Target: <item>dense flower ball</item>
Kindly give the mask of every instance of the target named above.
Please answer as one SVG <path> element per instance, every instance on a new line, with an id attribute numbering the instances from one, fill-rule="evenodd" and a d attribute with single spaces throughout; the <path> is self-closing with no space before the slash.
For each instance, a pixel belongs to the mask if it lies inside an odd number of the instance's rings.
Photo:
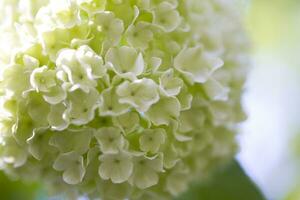
<path id="1" fill-rule="evenodd" d="M 4 172 L 23 179 L 42 180 L 56 194 L 67 193 L 73 200 L 76 196 L 87 195 L 91 199 L 170 199 L 186 189 L 189 182 L 207 176 L 212 169 L 231 159 L 236 151 L 235 135 L 236 131 L 236 124 L 245 118 L 240 101 L 248 63 L 247 54 L 247 42 L 239 21 L 239 15 L 235 12 L 234 3 L 228 0 L 13 0 L 0 0 L 0 86 L 1 110 L 0 117 L 1 129 L 0 164 Z"/>

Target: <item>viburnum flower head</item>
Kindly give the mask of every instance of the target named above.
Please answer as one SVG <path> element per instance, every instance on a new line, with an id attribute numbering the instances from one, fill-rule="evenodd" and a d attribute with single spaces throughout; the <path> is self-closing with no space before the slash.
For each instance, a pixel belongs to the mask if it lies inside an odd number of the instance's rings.
<path id="1" fill-rule="evenodd" d="M 201 180 L 215 168 L 233 158 L 237 148 L 235 140 L 237 123 L 246 118 L 241 107 L 241 99 L 248 63 L 248 41 L 244 34 L 234 2 L 229 0 L 30 0 L 14 1 L 0 0 L 0 100 L 1 105 L 0 120 L 0 166 L 7 174 L 24 179 L 41 181 L 55 194 L 64 194 L 71 199 L 84 195 L 92 199 L 171 199 L 187 189 L 189 183 L 194 180 Z"/>

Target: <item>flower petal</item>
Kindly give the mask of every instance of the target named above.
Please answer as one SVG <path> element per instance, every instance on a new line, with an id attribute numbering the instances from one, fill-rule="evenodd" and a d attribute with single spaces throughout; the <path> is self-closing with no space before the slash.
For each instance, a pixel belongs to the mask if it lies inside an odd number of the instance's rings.
<path id="1" fill-rule="evenodd" d="M 133 169 L 133 164 L 131 160 L 131 156 L 127 153 L 121 152 L 117 154 L 104 154 L 100 156 L 100 159 L 101 163 L 99 169 L 99 176 L 105 180 L 112 179 L 110 180 L 114 183 L 121 183 L 127 181 L 131 174 Z"/>
<path id="2" fill-rule="evenodd" d="M 145 114 L 152 122 L 155 125 L 169 125 L 172 119 L 176 119 L 179 117 L 180 111 L 180 102 L 174 97 L 168 97 L 166 98 L 162 98 L 155 104 L 150 107 L 150 108 Z"/>
<path id="3" fill-rule="evenodd" d="M 176 69 L 185 75 L 193 82 L 203 83 L 206 82 L 215 70 L 223 66 L 223 61 L 212 54 L 208 54 L 204 52 L 201 46 L 195 46 L 197 47 L 183 49 L 175 58 L 174 61 L 174 65 Z"/>

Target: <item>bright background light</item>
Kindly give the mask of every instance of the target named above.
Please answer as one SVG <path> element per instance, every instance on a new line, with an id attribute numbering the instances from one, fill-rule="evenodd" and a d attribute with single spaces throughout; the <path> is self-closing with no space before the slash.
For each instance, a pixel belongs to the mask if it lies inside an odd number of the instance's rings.
<path id="1" fill-rule="evenodd" d="M 262 0 L 253 0 L 249 6 L 247 20 L 247 26 L 251 37 L 253 41 L 254 60 L 247 85 L 247 90 L 244 97 L 244 104 L 249 116 L 248 120 L 241 126 L 242 134 L 239 138 L 241 149 L 238 159 L 248 174 L 258 185 L 269 199 L 276 200 L 284 199 L 293 188 L 295 188 L 300 174 L 292 147 L 292 143 L 296 133 L 300 130 L 300 65 L 300 37 L 299 19 L 300 3 L 294 0 L 276 0 L 272 1 Z"/>

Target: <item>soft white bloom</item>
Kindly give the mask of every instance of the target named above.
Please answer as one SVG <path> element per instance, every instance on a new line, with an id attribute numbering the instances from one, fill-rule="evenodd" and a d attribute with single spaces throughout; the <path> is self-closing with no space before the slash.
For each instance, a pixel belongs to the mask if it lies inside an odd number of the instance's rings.
<path id="1" fill-rule="evenodd" d="M 113 70 L 118 74 L 123 77 L 127 77 L 133 79 L 142 73 L 144 69 L 144 62 L 142 54 L 137 52 L 134 48 L 129 47 L 125 46 L 121 46 L 123 47 L 109 49 L 105 57 L 105 59 L 107 63 L 112 65 Z"/>
<path id="2" fill-rule="evenodd" d="M 112 179 L 110 180 L 114 183 L 121 183 L 127 181 L 131 174 L 133 169 L 133 163 L 129 154 L 124 152 L 119 152 L 121 153 L 113 154 L 105 154 L 101 155 L 99 159 L 100 159 L 101 163 L 99 169 L 99 175 L 105 180 Z"/>
<path id="3" fill-rule="evenodd" d="M 209 54 L 205 52 L 201 46 L 197 46 L 192 48 L 184 49 L 178 54 L 174 60 L 174 65 L 176 69 L 185 75 L 190 79 L 195 82 L 202 83 L 206 82 L 208 78 L 212 75 L 212 73 L 223 65 L 223 61 L 212 54 Z"/>
<path id="4" fill-rule="evenodd" d="M 161 154 L 158 155 L 153 157 L 139 156 L 134 159 L 134 163 L 135 163 L 132 175 L 129 180 L 131 184 L 133 184 L 139 188 L 141 189 L 145 189 L 154 185 L 158 183 L 159 177 L 158 173 L 163 172 L 163 158 Z"/>
<path id="5" fill-rule="evenodd" d="M 79 155 L 75 152 L 67 152 L 69 153 L 64 153 L 59 155 L 55 161 L 53 165 L 53 168 L 58 171 L 64 171 L 63 174 L 63 179 L 66 183 L 71 184 L 77 184 L 81 182 L 84 176 L 85 172 L 84 164 L 83 161 L 83 157 Z"/>
<path id="6" fill-rule="evenodd" d="M 39 92 L 40 91 L 44 92 L 48 92 L 50 88 L 55 86 L 56 84 L 56 79 L 55 81 L 56 76 L 56 72 L 53 70 L 48 70 L 48 67 L 46 66 L 42 66 L 42 67 L 34 69 L 31 74 L 30 78 L 30 82 L 32 87 Z"/>
<path id="7" fill-rule="evenodd" d="M 146 152 L 157 153 L 161 144 L 164 144 L 165 142 L 166 133 L 164 129 L 147 129 L 143 131 L 142 134 L 139 139 L 140 146 L 141 150 Z"/>
<path id="8" fill-rule="evenodd" d="M 95 136 L 97 140 L 100 145 L 100 148 L 103 153 L 116 153 L 123 148 L 125 142 L 120 129 L 119 128 L 111 127 L 105 127 L 98 129 L 95 134 Z"/>
<path id="9" fill-rule="evenodd" d="M 132 82 L 126 81 L 119 85 L 116 91 L 119 97 L 119 102 L 128 104 L 136 108 L 139 112 L 144 112 L 148 110 L 152 104 L 156 103 L 159 99 L 158 88 L 157 84 L 152 80 L 151 79 L 143 78 L 144 79 L 137 80 Z"/>
<path id="10" fill-rule="evenodd" d="M 75 199 L 80 196 L 86 196 L 90 199 L 172 199 L 186 190 L 190 182 L 209 175 L 212 170 L 232 159 L 236 151 L 236 124 L 246 118 L 240 102 L 246 76 L 248 43 L 231 0 L 126 0 L 0 0 L 0 108 L 0 163 L 2 169 L 18 178 L 27 178 L 45 183 L 47 188 L 52 188 L 55 195 L 59 195 L 63 192 Z"/>
<path id="11" fill-rule="evenodd" d="M 81 56 L 81 60 L 80 61 L 77 55 L 77 51 L 72 49 L 65 49 L 60 52 L 56 62 L 57 67 L 61 68 L 67 75 L 69 80 L 72 85 L 73 86 L 69 89 L 72 90 L 76 90 L 78 87 L 88 93 L 89 89 L 95 87 L 97 84 L 95 80 L 91 79 L 90 80 L 91 73 L 90 75 L 92 68 L 88 65 L 83 65 L 82 62 L 82 56 L 80 51 L 79 54 Z M 89 73 L 87 72 L 90 71 Z"/>

